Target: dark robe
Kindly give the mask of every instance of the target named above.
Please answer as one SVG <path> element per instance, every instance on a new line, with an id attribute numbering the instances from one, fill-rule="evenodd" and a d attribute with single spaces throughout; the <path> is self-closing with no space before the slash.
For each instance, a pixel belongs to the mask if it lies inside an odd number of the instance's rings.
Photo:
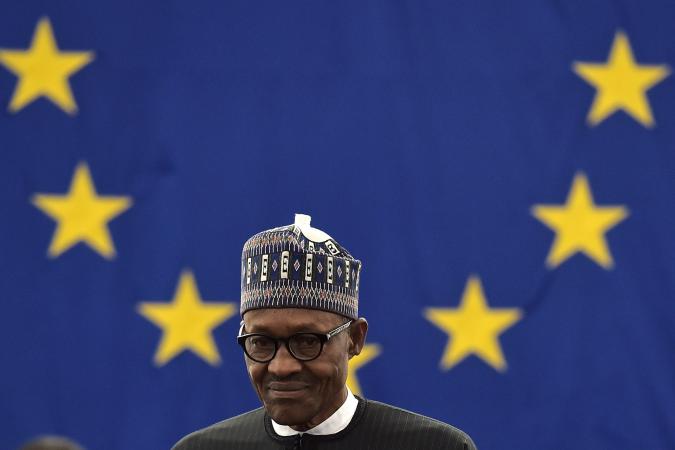
<path id="1" fill-rule="evenodd" d="M 274 431 L 270 417 L 260 408 L 216 424 L 187 436 L 174 446 L 172 450 L 271 450 L 275 449 L 330 450 L 338 449 L 361 450 L 475 450 L 476 448 L 470 437 L 460 430 L 442 422 L 382 403 L 357 397 L 359 403 L 353 418 L 345 429 L 333 435 L 315 435 L 307 434 L 285 437 L 277 435 Z"/>

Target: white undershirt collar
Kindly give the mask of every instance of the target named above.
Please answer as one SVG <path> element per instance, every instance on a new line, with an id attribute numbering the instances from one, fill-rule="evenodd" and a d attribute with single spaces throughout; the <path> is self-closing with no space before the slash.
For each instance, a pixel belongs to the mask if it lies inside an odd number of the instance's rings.
<path id="1" fill-rule="evenodd" d="M 349 388 L 347 388 L 348 393 L 345 401 L 342 406 L 335 411 L 330 417 L 318 425 L 304 432 L 299 432 L 286 425 L 281 425 L 272 420 L 272 425 L 275 432 L 281 436 L 291 436 L 306 433 L 314 435 L 327 435 L 337 433 L 347 427 L 354 415 L 358 405 L 358 401 Z"/>

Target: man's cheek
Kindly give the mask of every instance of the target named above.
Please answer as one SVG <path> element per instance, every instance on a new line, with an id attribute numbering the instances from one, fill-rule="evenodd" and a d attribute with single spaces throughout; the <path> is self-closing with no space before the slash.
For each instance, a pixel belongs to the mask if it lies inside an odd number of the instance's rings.
<path id="1" fill-rule="evenodd" d="M 259 367 L 253 364 L 247 362 L 247 371 L 251 382 L 261 401 L 264 393 L 263 385 L 264 371 Z"/>

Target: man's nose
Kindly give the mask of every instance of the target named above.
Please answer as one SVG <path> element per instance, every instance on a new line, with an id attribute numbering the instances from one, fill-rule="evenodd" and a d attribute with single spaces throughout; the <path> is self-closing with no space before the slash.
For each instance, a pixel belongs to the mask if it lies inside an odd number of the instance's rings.
<path id="1" fill-rule="evenodd" d="M 268 364 L 268 372 L 278 377 L 282 378 L 298 372 L 303 368 L 301 362 L 291 355 L 285 345 L 281 344 L 275 356 Z"/>

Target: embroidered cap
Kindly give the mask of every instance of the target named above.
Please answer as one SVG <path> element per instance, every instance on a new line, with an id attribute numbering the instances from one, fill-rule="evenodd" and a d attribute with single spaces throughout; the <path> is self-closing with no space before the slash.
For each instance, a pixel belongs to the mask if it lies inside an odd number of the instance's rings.
<path id="1" fill-rule="evenodd" d="M 271 308 L 306 308 L 333 312 L 354 319 L 358 318 L 358 290 L 361 262 L 353 258 L 349 252 L 323 231 L 310 226 L 311 216 L 296 213 L 294 224 L 264 231 L 253 236 L 244 245 L 242 257 L 241 300 L 240 311 L 241 315 L 252 309 Z"/>

